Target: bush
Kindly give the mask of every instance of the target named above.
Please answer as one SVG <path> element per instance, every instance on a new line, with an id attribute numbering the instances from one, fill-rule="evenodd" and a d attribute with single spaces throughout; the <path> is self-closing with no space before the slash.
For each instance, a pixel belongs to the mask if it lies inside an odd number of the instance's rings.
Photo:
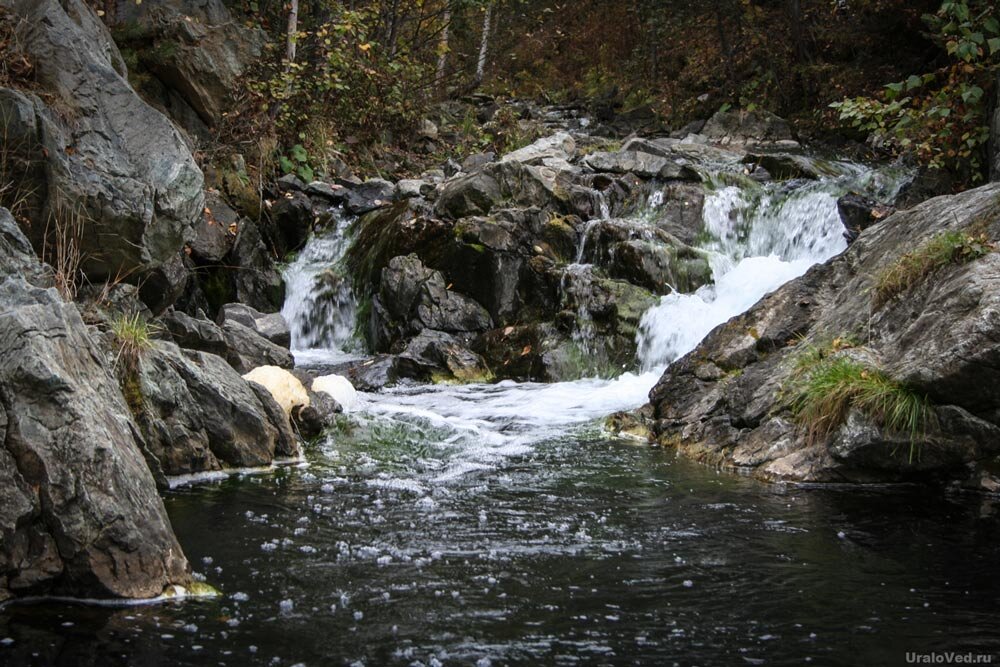
<path id="1" fill-rule="evenodd" d="M 337 3 L 324 21 L 297 36 L 298 57 L 294 63 L 281 59 L 282 45 L 277 41 L 271 44 L 272 58 L 247 83 L 245 98 L 228 116 L 231 124 L 272 125 L 283 147 L 280 167 L 288 174 L 323 170 L 323 154 L 331 152 L 349 152 L 353 147 L 390 140 L 396 133 L 408 131 L 425 111 L 435 74 L 433 63 L 418 58 L 401 43 L 390 49 L 378 41 L 372 31 L 379 22 L 374 6 L 349 11 Z"/>
<path id="2" fill-rule="evenodd" d="M 813 347 L 800 357 L 793 394 L 792 409 L 799 424 L 807 429 L 809 439 L 814 442 L 826 438 L 843 423 L 851 409 L 856 409 L 874 420 L 887 430 L 908 435 L 910 440 L 909 461 L 919 456 L 919 441 L 933 419 L 933 409 L 928 399 L 880 371 L 834 350 Z"/>
<path id="3" fill-rule="evenodd" d="M 905 254 L 877 275 L 873 292 L 873 307 L 879 308 L 895 297 L 903 293 L 910 287 L 920 283 L 940 269 L 948 265 L 958 265 L 970 262 L 982 257 L 994 250 L 994 245 L 983 235 L 975 236 L 959 231 L 948 231 L 935 236 L 915 250 Z"/>
<path id="4" fill-rule="evenodd" d="M 987 162 L 983 159 L 989 138 L 987 92 L 993 84 L 993 78 L 1000 62 L 1000 12 L 991 0 L 950 0 L 943 3 L 936 14 L 924 16 L 924 20 L 931 30 L 935 39 L 951 59 L 950 63 L 934 72 L 910 75 L 907 80 L 886 84 L 881 98 L 861 97 L 835 102 L 831 106 L 839 112 L 840 119 L 858 130 L 868 133 L 877 141 L 895 152 L 912 154 L 933 168 L 947 168 L 963 180 L 974 183 L 985 179 Z"/>

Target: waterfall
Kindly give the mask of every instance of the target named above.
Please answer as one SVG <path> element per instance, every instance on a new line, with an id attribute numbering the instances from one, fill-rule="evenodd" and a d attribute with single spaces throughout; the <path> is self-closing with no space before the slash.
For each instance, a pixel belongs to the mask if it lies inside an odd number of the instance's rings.
<path id="1" fill-rule="evenodd" d="M 639 360 L 644 371 L 658 370 L 692 350 L 715 327 L 744 312 L 765 295 L 804 273 L 813 265 L 827 260 L 847 248 L 836 204 L 839 196 L 853 190 L 867 191 L 888 199 L 895 195 L 906 179 L 906 173 L 878 172 L 854 168 L 842 176 L 807 182 L 779 182 L 760 187 L 722 187 L 706 197 L 703 211 L 704 233 L 708 238 L 700 247 L 710 253 L 714 284 L 704 286 L 692 294 L 671 294 L 662 298 L 659 304 L 644 314 L 637 337 Z"/>
<path id="2" fill-rule="evenodd" d="M 328 229 L 313 236 L 294 261 L 287 266 L 283 273 L 286 285 L 286 298 L 281 312 L 288 322 L 292 337 L 292 350 L 299 363 L 333 362 L 356 358 L 357 344 L 354 336 L 356 324 L 357 306 L 350 279 L 344 272 L 342 261 L 350 245 L 349 229 L 354 219 L 337 210 L 333 223 Z"/>

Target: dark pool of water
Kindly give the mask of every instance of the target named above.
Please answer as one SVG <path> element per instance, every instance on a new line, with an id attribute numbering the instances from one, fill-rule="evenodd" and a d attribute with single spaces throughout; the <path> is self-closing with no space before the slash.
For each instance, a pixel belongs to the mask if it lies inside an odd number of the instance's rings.
<path id="1" fill-rule="evenodd" d="M 936 491 L 778 488 L 715 472 L 664 452 L 592 436 L 546 443 L 503 463 L 416 491 L 407 487 L 408 472 L 426 452 L 395 449 L 386 453 L 361 441 L 310 454 L 311 465 L 173 491 L 166 500 L 176 531 L 196 570 L 225 593 L 220 599 L 118 609 L 54 605 L 10 607 L 0 612 L 0 664 L 7 665 L 696 665 L 906 664 L 906 652 L 958 651 L 989 654 L 1000 662 L 1000 524 L 996 502 L 973 496 L 947 496 Z"/>

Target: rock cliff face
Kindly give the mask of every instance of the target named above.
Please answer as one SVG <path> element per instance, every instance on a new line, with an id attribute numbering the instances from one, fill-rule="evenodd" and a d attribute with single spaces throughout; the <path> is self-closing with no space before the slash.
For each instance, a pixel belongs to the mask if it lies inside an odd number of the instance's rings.
<path id="1" fill-rule="evenodd" d="M 168 584 L 189 582 L 188 564 L 174 536 L 143 453 L 144 443 L 133 423 L 124 400 L 75 305 L 63 301 L 48 285 L 48 271 L 32 258 L 30 246 L 6 210 L 0 208 L 0 538 L 0 601 L 13 596 L 48 594 L 135 598 L 159 595 Z"/>
<path id="2" fill-rule="evenodd" d="M 169 120 L 142 100 L 128 84 L 124 62 L 104 25 L 82 0 L 2 0 L 1 4 L 18 15 L 18 39 L 34 66 L 39 95 L 0 89 L 0 116 L 11 120 L 8 130 L 15 141 L 7 148 L 33 167 L 27 170 L 34 178 L 20 186 L 35 193 L 36 210 L 24 212 L 31 223 L 27 232 L 38 253 L 53 256 L 53 236 L 59 232 L 78 242 L 83 270 L 92 282 L 125 277 L 142 281 L 144 297 L 155 311 L 172 302 L 180 293 L 188 276 L 181 259 L 181 248 L 204 207 L 203 176 L 177 130 Z"/>
<path id="3" fill-rule="evenodd" d="M 990 185 L 958 195 L 935 198 L 915 208 L 895 214 L 864 231 L 847 251 L 762 299 L 752 310 L 715 329 L 694 351 L 670 366 L 650 395 L 659 440 L 705 462 L 746 469 L 768 480 L 837 481 L 900 480 L 932 474 L 966 475 L 966 467 L 1000 453 L 1000 256 L 991 245 L 1000 240 L 1000 185 Z M 823 348 L 838 340 L 842 349 L 828 354 L 858 359 L 873 372 L 880 372 L 916 396 L 927 396 L 933 415 L 917 435 L 895 432 L 870 413 L 853 408 L 825 434 L 818 438 L 796 423 L 795 382 L 809 349 Z M 950 256 L 940 268 L 914 275 L 893 298 L 879 298 L 876 283 L 887 267 L 950 232 L 961 232 L 978 244 L 975 254 Z M 911 461 L 907 454 L 912 444 L 921 454 Z"/>
<path id="4" fill-rule="evenodd" d="M 203 134 L 221 120 L 239 78 L 262 53 L 266 37 L 262 31 L 248 28 L 230 14 L 222 0 L 166 0 L 138 3 L 133 0 L 117 0 L 111 21 L 125 33 L 134 33 L 144 53 L 151 52 L 158 54 L 148 64 L 162 89 L 155 103 L 180 125 L 193 134 Z"/>

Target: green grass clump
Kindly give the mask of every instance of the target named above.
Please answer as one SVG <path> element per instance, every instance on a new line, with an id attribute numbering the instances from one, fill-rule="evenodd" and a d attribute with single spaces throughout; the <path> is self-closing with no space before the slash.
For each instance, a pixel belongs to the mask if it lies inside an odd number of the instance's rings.
<path id="1" fill-rule="evenodd" d="M 817 441 L 828 436 L 843 423 L 851 409 L 857 409 L 891 431 L 908 434 L 910 439 L 909 461 L 919 456 L 918 443 L 933 418 L 933 408 L 927 397 L 916 392 L 881 371 L 846 356 L 830 356 L 815 348 L 807 351 L 799 363 L 799 377 L 792 406 L 798 422 L 808 430 L 810 440 Z"/>
<path id="2" fill-rule="evenodd" d="M 114 366 L 117 371 L 122 392 L 130 411 L 136 416 L 140 413 L 144 402 L 139 374 L 139 362 L 142 355 L 152 347 L 153 327 L 138 313 L 132 314 L 119 314 L 112 319 L 110 325 L 119 347 Z"/>
<path id="3" fill-rule="evenodd" d="M 111 331 L 118 342 L 118 356 L 115 362 L 116 367 L 119 361 L 124 363 L 127 368 L 132 369 L 136 367 L 143 352 L 153 347 L 153 328 L 139 312 L 129 315 L 123 313 L 114 317 L 111 321 Z"/>
<path id="4" fill-rule="evenodd" d="M 994 250 L 994 246 L 984 235 L 974 236 L 962 231 L 948 231 L 935 236 L 913 251 L 905 254 L 878 274 L 873 291 L 873 301 L 875 308 L 879 308 L 893 298 L 903 293 L 910 287 L 921 282 L 938 270 L 948 265 L 958 265 L 968 263 L 984 256 Z"/>

